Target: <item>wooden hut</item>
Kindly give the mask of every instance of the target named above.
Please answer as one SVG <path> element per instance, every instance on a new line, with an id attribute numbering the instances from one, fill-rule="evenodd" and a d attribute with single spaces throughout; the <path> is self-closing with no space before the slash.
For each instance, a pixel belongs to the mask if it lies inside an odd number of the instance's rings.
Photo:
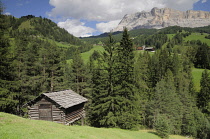
<path id="1" fill-rule="evenodd" d="M 84 105 L 86 101 L 87 103 L 87 99 L 78 94 L 71 90 L 66 90 L 64 91 L 54 92 L 48 93 L 44 93 L 39 96 L 26 104 L 28 107 L 28 112 L 30 119 L 51 121 L 59 123 L 68 125 L 79 119 L 83 118 L 85 116 Z"/>

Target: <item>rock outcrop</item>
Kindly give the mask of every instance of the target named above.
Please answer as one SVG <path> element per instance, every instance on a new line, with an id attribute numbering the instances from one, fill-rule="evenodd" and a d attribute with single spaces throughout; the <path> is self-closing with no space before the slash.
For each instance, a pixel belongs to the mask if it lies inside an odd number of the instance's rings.
<path id="1" fill-rule="evenodd" d="M 189 27 L 193 28 L 195 27 L 199 27 L 206 26 L 210 25 L 210 12 L 202 11 L 196 11 L 190 10 L 183 12 L 185 11 L 180 11 L 168 8 L 164 8 L 160 9 L 158 8 L 154 8 L 149 12 L 145 12 L 145 11 L 134 13 L 135 14 L 125 15 L 124 17 L 116 28 L 112 30 L 114 32 L 123 30 L 123 27 L 127 27 L 128 29 L 129 30 L 143 28 L 154 28 L 158 29 L 170 26 L 174 26 Z"/>

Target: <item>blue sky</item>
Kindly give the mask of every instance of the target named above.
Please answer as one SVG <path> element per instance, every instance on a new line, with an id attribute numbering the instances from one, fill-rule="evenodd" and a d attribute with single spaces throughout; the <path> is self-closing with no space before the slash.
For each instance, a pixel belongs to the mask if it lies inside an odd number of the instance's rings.
<path id="1" fill-rule="evenodd" d="M 129 14 L 142 11 L 142 10 L 149 11 L 154 7 L 162 8 L 165 7 L 171 8 L 184 11 L 189 10 L 199 10 L 210 11 L 210 0 L 1 0 L 6 8 L 4 13 L 12 15 L 19 18 L 19 17 L 27 15 L 32 15 L 45 17 L 50 19 L 57 23 L 60 27 L 64 28 L 72 34 L 78 37 L 81 36 L 85 36 L 96 35 L 100 34 L 104 32 L 108 32 L 112 29 L 116 27 L 125 14 Z"/>

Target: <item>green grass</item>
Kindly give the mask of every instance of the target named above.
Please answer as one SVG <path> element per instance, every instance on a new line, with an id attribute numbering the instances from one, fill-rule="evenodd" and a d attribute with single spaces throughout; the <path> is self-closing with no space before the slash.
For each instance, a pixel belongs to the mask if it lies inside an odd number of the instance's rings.
<path id="1" fill-rule="evenodd" d="M 89 59 L 89 58 L 92 54 L 94 51 L 103 52 L 104 50 L 103 46 L 102 46 L 96 45 L 98 46 L 94 46 L 91 50 L 87 52 L 81 53 L 81 56 L 85 63 L 87 63 Z M 135 51 L 135 55 L 137 55 L 141 53 L 144 53 L 144 51 Z M 155 53 L 153 52 L 149 52 L 150 55 L 153 55 Z M 68 60 L 69 63 L 71 60 Z"/>
<path id="2" fill-rule="evenodd" d="M 195 89 L 197 92 L 200 91 L 200 82 L 202 74 L 202 71 L 203 73 L 204 69 L 193 68 L 192 71 L 193 80 L 195 87 Z M 210 73 L 210 70 L 209 71 Z"/>
<path id="3" fill-rule="evenodd" d="M 210 46 L 210 39 L 207 39 L 204 37 L 210 34 L 202 33 L 204 34 L 198 33 L 192 33 L 192 34 L 188 36 L 185 38 L 183 38 L 185 42 L 193 40 L 199 40 L 204 43 L 207 43 L 208 46 Z M 168 38 L 171 40 L 175 35 L 176 34 L 167 34 Z"/>
<path id="4" fill-rule="evenodd" d="M 171 40 L 175 35 L 176 34 L 167 34 L 167 37 Z"/>
<path id="5" fill-rule="evenodd" d="M 73 45 L 67 43 L 63 43 L 55 41 L 55 42 L 57 46 L 67 48 L 73 46 Z"/>
<path id="6" fill-rule="evenodd" d="M 185 41 L 198 40 L 199 40 L 204 43 L 207 43 L 208 46 L 210 46 L 210 39 L 206 39 L 205 36 L 209 35 L 205 33 L 204 34 L 198 33 L 192 33 L 192 34 L 188 36 L 185 38 L 184 39 Z"/>
<path id="7" fill-rule="evenodd" d="M 34 28 L 34 27 L 30 25 L 30 21 L 28 20 L 24 22 L 19 26 L 19 29 L 30 29 Z"/>
<path id="8" fill-rule="evenodd" d="M 94 51 L 103 52 L 104 50 L 105 49 L 101 46 L 94 46 L 91 50 L 87 52 L 81 53 L 81 56 L 85 63 L 89 60 L 89 58 L 92 54 Z"/>
<path id="9" fill-rule="evenodd" d="M 161 139 L 156 135 L 155 135 L 153 131 L 144 130 L 136 131 L 132 131 L 119 129 L 107 128 L 96 128 L 85 126 L 67 126 L 51 122 L 35 120 L 26 119 L 13 115 L 0 112 L 0 138 L 3 139 L 66 139 L 64 138 L 73 139 Z M 186 137 L 172 135 L 169 139 L 183 139 Z"/>
<path id="10" fill-rule="evenodd" d="M 142 54 L 146 51 L 143 50 L 138 50 L 134 51 L 135 56 L 137 56 L 141 53 Z M 148 51 L 148 52 L 150 56 L 154 55 L 155 52 L 152 52 Z"/>
<path id="11" fill-rule="evenodd" d="M 101 46 L 94 46 L 91 50 L 83 53 L 81 53 L 81 56 L 84 61 L 84 63 L 87 63 L 89 61 L 89 57 L 91 56 L 94 51 L 103 52 L 104 50 L 105 49 Z M 70 60 L 67 60 L 67 63 L 71 63 L 72 59 L 68 59 Z"/>

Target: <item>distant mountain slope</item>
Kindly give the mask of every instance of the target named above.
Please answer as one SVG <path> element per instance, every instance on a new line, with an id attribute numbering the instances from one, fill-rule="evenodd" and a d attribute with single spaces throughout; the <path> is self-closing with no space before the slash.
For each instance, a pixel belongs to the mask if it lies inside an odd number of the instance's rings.
<path id="1" fill-rule="evenodd" d="M 24 33 L 25 35 L 41 37 L 48 39 L 54 40 L 58 42 L 66 42 L 70 44 L 77 45 L 82 45 L 83 43 L 80 39 L 75 37 L 71 34 L 68 33 L 65 29 L 58 27 L 56 23 L 55 23 L 49 19 L 40 17 L 36 17 L 32 15 L 26 15 L 28 16 L 23 16 L 20 18 L 15 18 L 12 16 L 7 16 L 8 20 L 8 26 L 10 29 L 10 35 L 12 36 L 16 36 L 20 33 Z"/>
<path id="2" fill-rule="evenodd" d="M 149 12 L 145 12 L 145 11 L 134 13 L 135 14 L 125 15 L 124 17 L 119 24 L 113 31 L 114 32 L 123 30 L 123 27 L 127 27 L 130 30 L 142 28 L 155 28 L 157 29 L 171 26 L 190 27 L 199 27 L 206 26 L 210 25 L 210 12 L 202 11 L 197 11 L 189 10 L 184 12 L 168 8 L 164 8 L 160 9 L 156 8 L 154 8 Z"/>

